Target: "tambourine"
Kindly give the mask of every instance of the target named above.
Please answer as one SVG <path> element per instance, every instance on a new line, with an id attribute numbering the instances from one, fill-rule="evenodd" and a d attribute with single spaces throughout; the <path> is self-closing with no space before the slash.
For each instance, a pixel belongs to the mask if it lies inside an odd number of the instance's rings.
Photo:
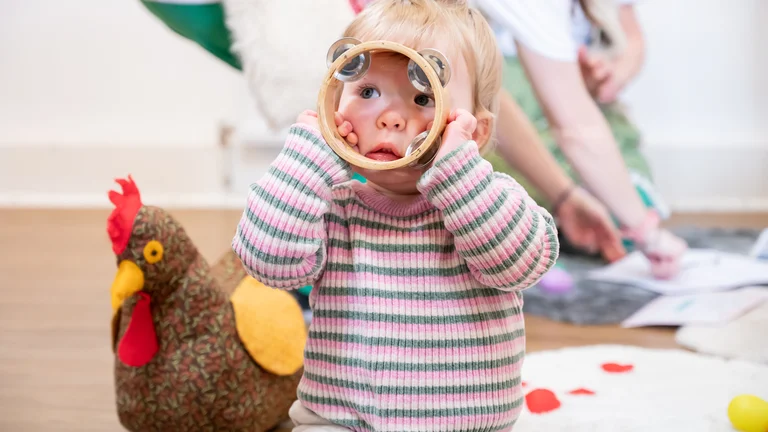
<path id="1" fill-rule="evenodd" d="M 371 170 L 390 170 L 404 167 L 421 168 L 431 163 L 435 156 L 441 143 L 441 137 L 450 111 L 448 95 L 445 87 L 450 79 L 451 69 L 446 57 L 437 50 L 426 49 L 419 52 L 398 43 L 387 41 L 374 41 L 363 43 L 353 38 L 344 38 L 335 42 L 330 48 L 327 55 L 328 70 L 318 96 L 318 119 L 321 132 L 325 140 L 335 153 L 352 165 Z M 372 53 L 378 51 L 393 51 L 407 56 L 409 60 L 407 71 L 410 82 L 418 90 L 433 97 L 435 105 L 435 115 L 431 129 L 416 136 L 409 145 L 403 157 L 397 160 L 385 162 L 372 160 L 358 153 L 338 132 L 334 117 L 338 108 L 342 87 L 346 83 L 361 79 L 370 67 Z"/>

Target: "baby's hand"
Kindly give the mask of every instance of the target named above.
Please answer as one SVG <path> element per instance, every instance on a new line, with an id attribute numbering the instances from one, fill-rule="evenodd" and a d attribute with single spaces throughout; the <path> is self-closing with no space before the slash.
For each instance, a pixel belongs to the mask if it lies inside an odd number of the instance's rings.
<path id="1" fill-rule="evenodd" d="M 457 109 L 452 111 L 447 120 L 448 124 L 443 133 L 442 138 L 442 144 L 435 158 L 435 162 L 439 160 L 468 141 L 473 139 L 473 135 L 477 126 L 477 119 L 470 113 L 463 109 Z"/>
<path id="2" fill-rule="evenodd" d="M 337 127 L 339 134 L 344 138 L 345 138 L 350 145 L 355 146 L 358 144 L 358 136 L 353 132 L 353 128 L 352 124 L 348 121 L 346 121 L 341 113 L 336 112 L 335 117 L 335 123 Z"/>
<path id="3" fill-rule="evenodd" d="M 350 122 L 344 120 L 343 116 L 337 112 L 334 118 L 339 134 L 347 140 L 353 146 L 357 145 L 358 139 L 357 135 L 353 132 L 353 128 Z M 314 111 L 310 110 L 306 110 L 298 116 L 296 123 L 303 124 L 314 127 L 316 129 L 320 130 L 318 118 L 318 114 Z"/>
<path id="4" fill-rule="evenodd" d="M 318 114 L 314 111 L 310 110 L 305 110 L 297 117 L 296 123 L 303 124 L 314 127 L 314 128 L 319 130 L 318 118 Z"/>

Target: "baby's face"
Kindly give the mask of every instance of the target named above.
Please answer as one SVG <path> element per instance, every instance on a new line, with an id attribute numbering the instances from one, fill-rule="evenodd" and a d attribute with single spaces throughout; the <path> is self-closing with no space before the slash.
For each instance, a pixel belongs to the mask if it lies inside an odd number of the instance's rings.
<path id="1" fill-rule="evenodd" d="M 345 120 L 349 121 L 358 137 L 358 152 L 368 158 L 379 161 L 392 161 L 403 157 L 408 146 L 413 138 L 425 130 L 434 117 L 434 98 L 415 89 L 408 79 L 407 72 L 408 57 L 393 54 L 383 53 L 372 55 L 370 68 L 361 80 L 344 85 L 339 108 Z"/>
<path id="2" fill-rule="evenodd" d="M 372 55 L 369 71 L 359 80 L 345 84 L 340 100 L 339 111 L 351 124 L 358 138 L 357 151 L 365 157 L 379 161 L 392 161 L 404 157 L 407 147 L 417 135 L 430 128 L 435 114 L 435 102 L 433 97 L 417 90 L 411 83 L 407 74 L 408 58 L 394 53 L 380 53 Z M 379 171 L 359 171 L 367 179 L 394 192 L 413 193 L 422 171 L 410 168 L 402 168 L 397 170 Z M 453 68 L 451 79 L 447 87 L 450 97 L 446 102 L 450 104 L 451 109 L 462 108 L 472 112 L 472 95 L 466 65 L 461 62 L 449 61 Z"/>

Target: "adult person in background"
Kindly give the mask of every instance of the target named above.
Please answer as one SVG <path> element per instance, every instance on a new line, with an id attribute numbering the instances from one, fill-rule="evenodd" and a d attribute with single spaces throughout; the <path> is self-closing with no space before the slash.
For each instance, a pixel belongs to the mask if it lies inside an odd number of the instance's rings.
<path id="1" fill-rule="evenodd" d="M 522 183 L 536 200 L 550 207 L 566 240 L 578 249 L 600 253 L 610 262 L 624 255 L 626 245 L 641 250 L 653 264 L 654 273 L 659 277 L 670 277 L 676 273 L 680 259 L 686 248 L 685 242 L 660 226 L 660 220 L 668 214 L 663 203 L 653 187 L 650 169 L 640 150 L 640 133 L 628 119 L 617 102 L 619 93 L 640 71 L 644 57 L 643 35 L 631 0 L 474 0 L 475 4 L 486 16 L 494 28 L 505 58 L 504 71 L 504 93 L 498 121 L 498 146 L 496 152 L 488 156 L 497 170 L 509 173 Z"/>

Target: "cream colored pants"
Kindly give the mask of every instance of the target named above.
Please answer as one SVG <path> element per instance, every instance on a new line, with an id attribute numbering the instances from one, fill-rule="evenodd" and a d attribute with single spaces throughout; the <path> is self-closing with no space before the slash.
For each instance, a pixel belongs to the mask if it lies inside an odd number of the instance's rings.
<path id="1" fill-rule="evenodd" d="M 300 401 L 296 400 L 289 411 L 289 415 L 294 424 L 293 432 L 333 432 L 348 431 L 348 429 L 332 423 L 316 414 L 302 405 Z"/>

